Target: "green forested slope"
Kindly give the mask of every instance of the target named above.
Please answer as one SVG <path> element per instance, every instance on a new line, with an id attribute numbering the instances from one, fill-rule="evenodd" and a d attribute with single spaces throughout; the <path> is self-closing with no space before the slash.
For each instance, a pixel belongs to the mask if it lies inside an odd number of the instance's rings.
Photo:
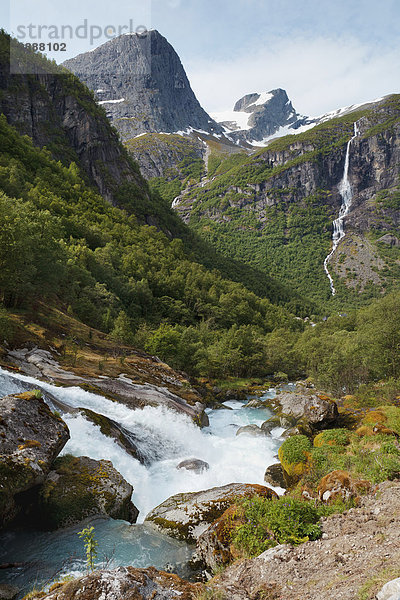
<path id="1" fill-rule="evenodd" d="M 248 348 L 237 352 L 235 367 L 227 365 L 226 370 L 247 373 L 258 368 L 241 361 L 245 354 L 254 355 L 255 339 L 279 327 L 298 328 L 297 322 L 284 310 L 257 296 L 242 285 L 223 279 L 217 271 L 208 271 L 189 257 L 180 239 L 171 240 L 156 228 L 140 224 L 135 216 L 122 209 L 110 205 L 82 180 L 77 166 L 72 162 L 68 168 L 52 159 L 48 151 L 35 148 L 28 137 L 21 137 L 1 116 L 0 125 L 0 141 L 3 151 L 0 158 L 0 187 L 2 191 L 0 202 L 0 287 L 2 300 L 7 308 L 24 307 L 36 298 L 52 298 L 87 324 L 158 352 L 164 348 L 163 355 L 178 366 L 194 369 L 209 347 L 218 342 L 240 346 L 247 339 Z M 187 352 L 191 344 L 193 352 Z"/>

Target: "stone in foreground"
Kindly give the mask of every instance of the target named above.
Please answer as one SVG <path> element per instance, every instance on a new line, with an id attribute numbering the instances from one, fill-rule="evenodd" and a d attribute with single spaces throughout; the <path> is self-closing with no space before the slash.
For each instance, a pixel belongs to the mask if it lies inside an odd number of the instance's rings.
<path id="1" fill-rule="evenodd" d="M 14 496 L 42 483 L 50 470 L 53 461 L 69 439 L 69 429 L 62 419 L 54 415 L 43 400 L 33 392 L 27 392 L 22 394 L 6 396 L 0 400 L 0 527 L 14 518 L 18 511 L 14 500 Z"/>
<path id="2" fill-rule="evenodd" d="M 121 567 L 110 571 L 98 571 L 64 584 L 55 584 L 53 590 L 44 595 L 40 592 L 36 595 L 29 595 L 29 600 L 78 600 L 184 600 L 192 600 L 202 587 L 200 584 L 193 584 L 183 580 L 176 575 L 156 570 L 153 566 L 146 569 L 138 569 L 131 567 Z"/>
<path id="3" fill-rule="evenodd" d="M 145 520 L 154 524 L 157 529 L 175 538 L 193 543 L 197 541 L 200 535 L 206 530 L 208 526 L 222 515 L 227 508 L 241 498 L 257 495 L 270 498 L 277 496 L 274 491 L 261 485 L 253 484 L 232 483 L 221 487 L 217 487 L 204 491 L 178 494 L 169 498 L 149 513 Z"/>

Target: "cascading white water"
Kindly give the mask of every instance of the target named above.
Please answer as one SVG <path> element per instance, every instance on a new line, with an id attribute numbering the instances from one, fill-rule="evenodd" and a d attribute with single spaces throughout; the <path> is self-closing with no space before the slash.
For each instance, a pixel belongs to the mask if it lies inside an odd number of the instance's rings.
<path id="1" fill-rule="evenodd" d="M 338 218 L 334 220 L 333 224 L 332 249 L 324 261 L 324 269 L 329 279 L 331 288 L 332 296 L 336 295 L 336 290 L 334 286 L 333 279 L 329 271 L 328 266 L 329 262 L 336 250 L 340 241 L 344 238 L 345 234 L 344 227 L 344 220 L 350 209 L 353 195 L 351 186 L 348 175 L 350 158 L 350 150 L 352 142 L 359 134 L 357 122 L 354 122 L 354 134 L 348 142 L 347 145 L 346 153 L 343 176 L 341 182 L 339 183 L 338 190 L 342 198 L 342 204 L 340 209 Z"/>
<path id="2" fill-rule="evenodd" d="M 226 410 L 208 410 L 210 426 L 201 430 L 186 416 L 163 407 L 148 407 L 134 410 L 124 405 L 75 387 L 62 388 L 25 376 L 12 374 L 0 368 L 0 396 L 25 391 L 24 383 L 43 389 L 70 407 L 88 408 L 106 416 L 123 426 L 125 430 L 133 432 L 150 464 L 145 466 L 131 456 L 112 439 L 102 434 L 99 427 L 87 420 L 79 413 L 63 413 L 62 417 L 69 426 L 71 437 L 62 452 L 81 456 L 111 460 L 114 466 L 134 487 L 133 501 L 140 511 L 139 521 L 143 521 L 149 511 L 171 495 L 181 492 L 202 490 L 235 482 L 263 484 L 265 468 L 276 461 L 275 455 L 281 442 L 279 435 L 282 430 L 276 430 L 272 436 L 235 435 L 238 427 L 253 423 L 259 425 L 272 415 L 267 409 L 244 408 L 244 403 L 236 401 L 226 402 Z M 133 564 L 144 567 L 152 564 L 161 567 L 167 562 L 185 562 L 183 558 L 189 551 L 184 543 L 173 546 L 171 539 L 150 532 L 145 524 L 132 527 L 112 521 L 104 525 L 96 525 L 100 546 L 110 548 L 114 544 L 118 546 L 116 564 Z M 3 560 L 28 560 L 31 555 L 53 566 L 57 555 L 63 557 L 63 544 L 68 544 L 79 553 L 81 544 L 75 532 L 44 534 L 40 553 L 35 545 L 28 549 L 29 544 L 35 544 L 35 538 L 24 533 L 22 539 L 13 534 L 12 543 L 5 541 L 16 554 Z M 202 459 L 210 464 L 209 470 L 199 474 L 175 467 L 186 458 Z M 69 562 L 68 570 L 84 570 L 84 562 Z M 274 397 L 276 390 L 269 390 L 264 397 Z M 0 549 L 0 562 L 3 557 Z"/>
<path id="3" fill-rule="evenodd" d="M 259 425 L 271 415 L 266 409 L 243 409 L 243 402 L 230 403 L 230 410 L 209 411 L 210 426 L 200 430 L 188 416 L 175 412 L 164 407 L 148 407 L 134 410 L 124 405 L 75 387 L 62 388 L 25 376 L 16 376 L 0 369 L 0 395 L 22 390 L 18 386 L 18 379 L 40 387 L 71 407 L 87 408 L 110 418 L 139 437 L 143 453 L 154 459 L 148 468 L 133 458 L 112 439 L 102 434 L 99 427 L 86 419 L 79 413 L 62 415 L 70 430 L 71 438 L 63 449 L 62 454 L 84 455 L 99 460 L 106 457 L 134 488 L 133 501 L 140 511 L 139 520 L 143 520 L 149 511 L 168 497 L 179 492 L 196 491 L 233 482 L 263 483 L 265 468 L 272 463 L 280 442 L 276 436 L 252 437 L 245 435 L 236 436 L 236 430 L 243 425 L 254 423 Z M 209 470 L 199 474 L 175 467 L 183 460 L 189 458 L 202 459 L 210 464 Z M 268 397 L 273 397 L 274 392 L 270 392 Z"/>

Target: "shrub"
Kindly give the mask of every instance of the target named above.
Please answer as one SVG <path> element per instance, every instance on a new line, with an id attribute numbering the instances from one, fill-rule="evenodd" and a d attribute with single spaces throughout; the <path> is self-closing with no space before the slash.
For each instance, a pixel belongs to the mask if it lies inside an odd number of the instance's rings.
<path id="1" fill-rule="evenodd" d="M 254 497 L 243 501 L 242 505 L 246 522 L 234 531 L 232 540 L 235 547 L 248 556 L 255 556 L 276 545 L 284 543 L 299 544 L 309 540 L 314 540 L 320 537 L 321 529 L 318 523 L 320 516 L 319 510 L 312 504 L 304 500 L 286 497 L 281 497 L 276 500 L 269 500 L 259 497 Z"/>
<path id="2" fill-rule="evenodd" d="M 298 475 L 302 475 L 306 470 L 306 465 L 311 448 L 311 441 L 304 435 L 295 435 L 286 440 L 279 449 L 278 454 L 282 465 L 287 474 L 291 476 Z"/>
<path id="3" fill-rule="evenodd" d="M 332 429 L 320 432 L 314 439 L 314 447 L 320 447 L 325 445 L 342 447 L 347 445 L 349 441 L 350 437 L 350 432 L 345 429 Z"/>

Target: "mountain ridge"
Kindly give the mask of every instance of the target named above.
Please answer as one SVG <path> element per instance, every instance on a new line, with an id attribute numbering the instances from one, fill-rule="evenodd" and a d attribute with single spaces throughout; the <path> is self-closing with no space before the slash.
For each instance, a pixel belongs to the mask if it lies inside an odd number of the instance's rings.
<path id="1" fill-rule="evenodd" d="M 127 140 L 144 133 L 188 131 L 195 129 L 214 134 L 222 135 L 222 128 L 204 111 L 193 92 L 179 57 L 167 40 L 156 30 L 150 30 L 143 34 L 126 34 L 113 39 L 91 51 L 66 61 L 62 64 L 80 78 L 95 94 L 101 104 L 106 108 L 109 118 L 119 132 L 122 139 Z"/>

